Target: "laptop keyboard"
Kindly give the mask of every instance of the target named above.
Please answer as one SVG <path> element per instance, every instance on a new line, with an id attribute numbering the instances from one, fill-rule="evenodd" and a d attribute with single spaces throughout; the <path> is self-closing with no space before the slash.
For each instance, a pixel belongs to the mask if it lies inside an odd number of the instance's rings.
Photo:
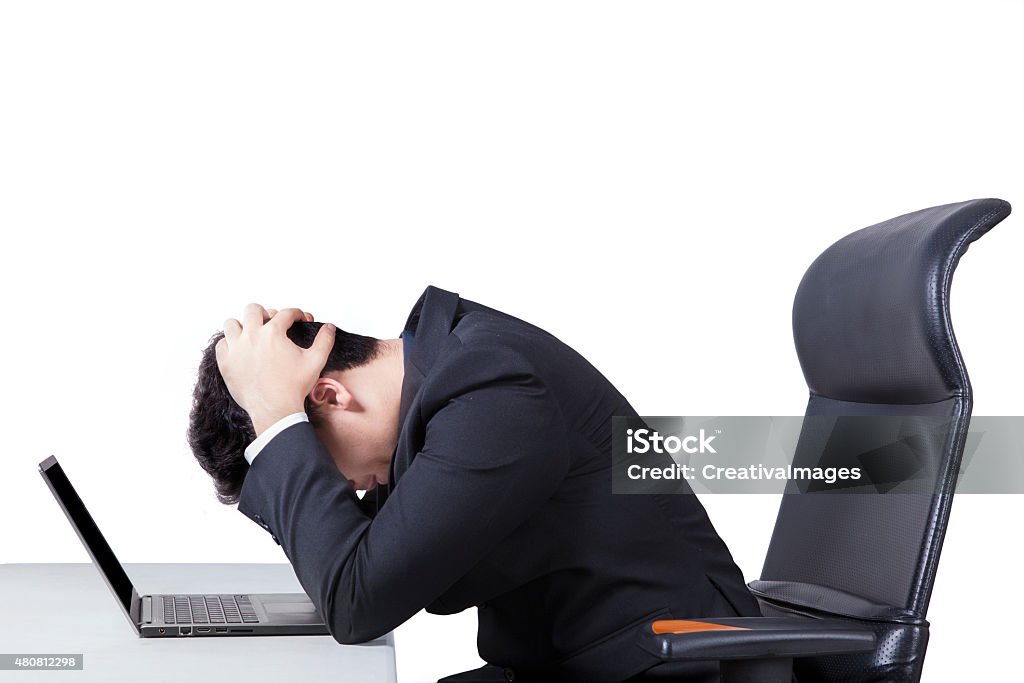
<path id="1" fill-rule="evenodd" d="M 260 623 L 249 596 L 243 595 L 176 595 L 163 597 L 164 624 L 241 624 Z"/>

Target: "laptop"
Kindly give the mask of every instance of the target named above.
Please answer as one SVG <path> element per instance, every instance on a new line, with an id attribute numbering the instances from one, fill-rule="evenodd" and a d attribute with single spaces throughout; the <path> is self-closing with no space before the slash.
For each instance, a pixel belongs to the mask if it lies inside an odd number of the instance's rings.
<path id="1" fill-rule="evenodd" d="M 138 636 L 143 637 L 221 637 L 271 635 L 330 635 L 309 597 L 303 593 L 260 594 L 169 594 L 139 595 L 55 457 L 51 456 L 39 464 L 40 472 Z"/>

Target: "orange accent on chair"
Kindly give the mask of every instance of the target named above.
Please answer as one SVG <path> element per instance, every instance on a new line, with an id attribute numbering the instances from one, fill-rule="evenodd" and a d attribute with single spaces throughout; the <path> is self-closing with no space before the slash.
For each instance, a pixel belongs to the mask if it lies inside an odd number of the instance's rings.
<path id="1" fill-rule="evenodd" d="M 653 622 L 652 627 L 652 631 L 657 634 L 672 633 L 685 633 L 724 630 L 750 630 L 749 628 L 697 621 L 679 620 L 658 620 Z"/>

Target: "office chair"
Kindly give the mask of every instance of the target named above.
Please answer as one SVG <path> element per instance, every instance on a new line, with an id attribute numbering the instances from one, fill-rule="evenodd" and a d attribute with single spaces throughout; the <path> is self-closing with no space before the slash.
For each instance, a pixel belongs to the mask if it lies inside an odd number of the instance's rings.
<path id="1" fill-rule="evenodd" d="M 968 245 L 1006 217 L 1012 208 L 1004 200 L 989 198 L 942 205 L 903 215 L 849 234 L 829 247 L 811 264 L 798 287 L 793 308 L 793 329 L 797 353 L 810 393 L 805 416 L 935 416 L 948 419 L 943 437 L 918 444 L 930 474 L 926 494 L 798 493 L 787 484 L 760 579 L 747 584 L 760 605 L 763 616 L 656 621 L 641 627 L 637 643 L 663 660 L 655 669 L 690 660 L 720 660 L 721 683 L 789 683 L 794 672 L 800 683 L 910 683 L 920 681 L 929 632 L 926 615 L 950 511 L 972 407 L 971 385 L 950 323 L 949 298 L 951 275 Z M 818 439 L 805 418 L 793 464 L 826 456 L 833 442 Z"/>

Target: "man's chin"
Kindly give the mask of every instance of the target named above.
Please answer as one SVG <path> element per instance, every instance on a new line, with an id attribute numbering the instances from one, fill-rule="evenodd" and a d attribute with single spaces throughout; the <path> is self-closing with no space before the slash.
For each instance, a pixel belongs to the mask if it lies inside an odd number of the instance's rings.
<path id="1" fill-rule="evenodd" d="M 371 476 L 368 480 L 361 482 L 357 482 L 350 479 L 347 481 L 352 489 L 358 491 L 364 491 L 368 492 L 374 490 L 379 484 L 378 480 L 374 477 Z"/>

